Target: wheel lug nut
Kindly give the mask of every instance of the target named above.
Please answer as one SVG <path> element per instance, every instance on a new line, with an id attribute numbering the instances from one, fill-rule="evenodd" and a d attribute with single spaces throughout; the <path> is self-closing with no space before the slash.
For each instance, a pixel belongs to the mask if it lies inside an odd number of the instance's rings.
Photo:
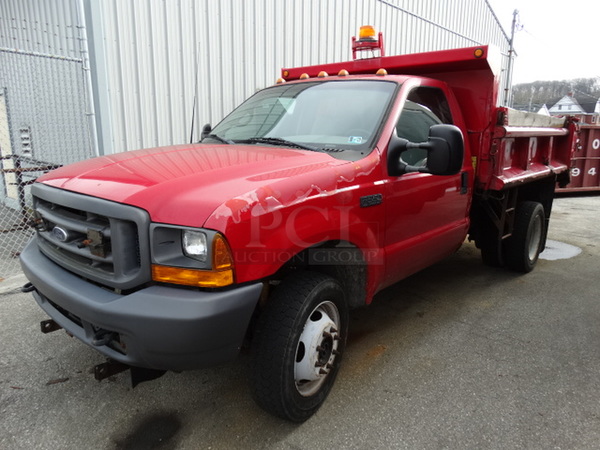
<path id="1" fill-rule="evenodd" d="M 329 372 L 326 370 L 321 368 L 319 371 L 319 374 L 324 375 L 328 374 Z"/>

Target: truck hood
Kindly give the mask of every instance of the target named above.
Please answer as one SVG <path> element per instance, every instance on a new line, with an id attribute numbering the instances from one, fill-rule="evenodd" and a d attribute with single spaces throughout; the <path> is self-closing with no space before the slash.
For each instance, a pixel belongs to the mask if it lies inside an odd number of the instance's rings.
<path id="1" fill-rule="evenodd" d="M 38 181 L 51 186 L 142 208 L 148 211 L 153 221 L 191 226 L 201 226 L 215 209 L 229 200 L 294 175 L 303 174 L 349 163 L 323 153 L 283 148 L 263 147 L 251 145 L 211 145 L 195 144 L 146 149 L 105 156 L 65 166 L 42 176 Z"/>

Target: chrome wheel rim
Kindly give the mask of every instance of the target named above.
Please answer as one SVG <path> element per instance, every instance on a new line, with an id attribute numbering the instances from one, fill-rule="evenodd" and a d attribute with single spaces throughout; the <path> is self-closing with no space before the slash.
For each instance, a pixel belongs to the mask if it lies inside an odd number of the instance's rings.
<path id="1" fill-rule="evenodd" d="M 530 261 L 534 261 L 537 257 L 540 249 L 540 245 L 542 237 L 542 220 L 540 216 L 537 216 L 532 226 L 531 236 L 529 242 L 528 256 Z"/>
<path id="2" fill-rule="evenodd" d="M 294 379 L 296 388 L 299 394 L 307 397 L 317 393 L 329 375 L 333 371 L 336 358 L 339 354 L 338 350 L 340 338 L 340 314 L 335 304 L 328 300 L 319 304 L 310 314 L 305 324 L 296 349 L 294 368 Z"/>

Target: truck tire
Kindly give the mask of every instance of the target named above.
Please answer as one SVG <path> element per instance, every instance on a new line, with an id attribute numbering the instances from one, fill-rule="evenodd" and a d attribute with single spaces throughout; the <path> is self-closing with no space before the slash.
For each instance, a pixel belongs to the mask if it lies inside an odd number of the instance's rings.
<path id="1" fill-rule="evenodd" d="M 348 326 L 348 310 L 341 285 L 334 278 L 313 272 L 298 272 L 283 280 L 275 290 L 258 321 L 253 347 L 252 374 L 252 388 L 256 402 L 264 409 L 270 413 L 294 422 L 303 422 L 316 412 L 326 398 L 335 380 L 345 346 Z"/>
<path id="2" fill-rule="evenodd" d="M 519 204 L 516 209 L 514 226 L 512 235 L 506 240 L 505 247 L 505 262 L 507 267 L 515 271 L 526 273 L 532 271 L 536 264 L 543 245 L 545 232 L 545 216 L 543 207 L 540 203 L 532 201 L 526 201 Z"/>

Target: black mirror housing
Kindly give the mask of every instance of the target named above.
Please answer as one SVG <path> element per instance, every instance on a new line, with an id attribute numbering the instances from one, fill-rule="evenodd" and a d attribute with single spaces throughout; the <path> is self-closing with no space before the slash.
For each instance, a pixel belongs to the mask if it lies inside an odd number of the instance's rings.
<path id="1" fill-rule="evenodd" d="M 427 167 L 430 173 L 437 175 L 453 175 L 459 173 L 463 165 L 464 153 L 464 142 L 462 133 L 460 129 L 453 125 L 442 124 L 438 125 L 433 125 L 430 129 L 429 138 L 427 143 L 431 148 L 426 148 L 428 152 L 428 156 Z"/>
<path id="2" fill-rule="evenodd" d="M 204 125 L 201 132 L 201 140 L 202 140 L 210 134 L 212 130 L 212 127 L 210 123 L 208 123 Z"/>
<path id="3" fill-rule="evenodd" d="M 462 133 L 460 129 L 454 125 L 442 124 L 438 124 L 430 127 L 428 141 L 421 143 L 412 143 L 395 135 L 391 139 L 388 149 L 388 156 L 387 163 L 389 176 L 399 176 L 405 173 L 415 172 L 430 173 L 434 175 L 453 175 L 459 173 L 462 167 L 464 155 L 464 141 Z M 405 151 L 414 148 L 419 148 L 427 151 L 427 163 L 425 167 L 410 166 L 401 160 L 401 154 Z"/>

